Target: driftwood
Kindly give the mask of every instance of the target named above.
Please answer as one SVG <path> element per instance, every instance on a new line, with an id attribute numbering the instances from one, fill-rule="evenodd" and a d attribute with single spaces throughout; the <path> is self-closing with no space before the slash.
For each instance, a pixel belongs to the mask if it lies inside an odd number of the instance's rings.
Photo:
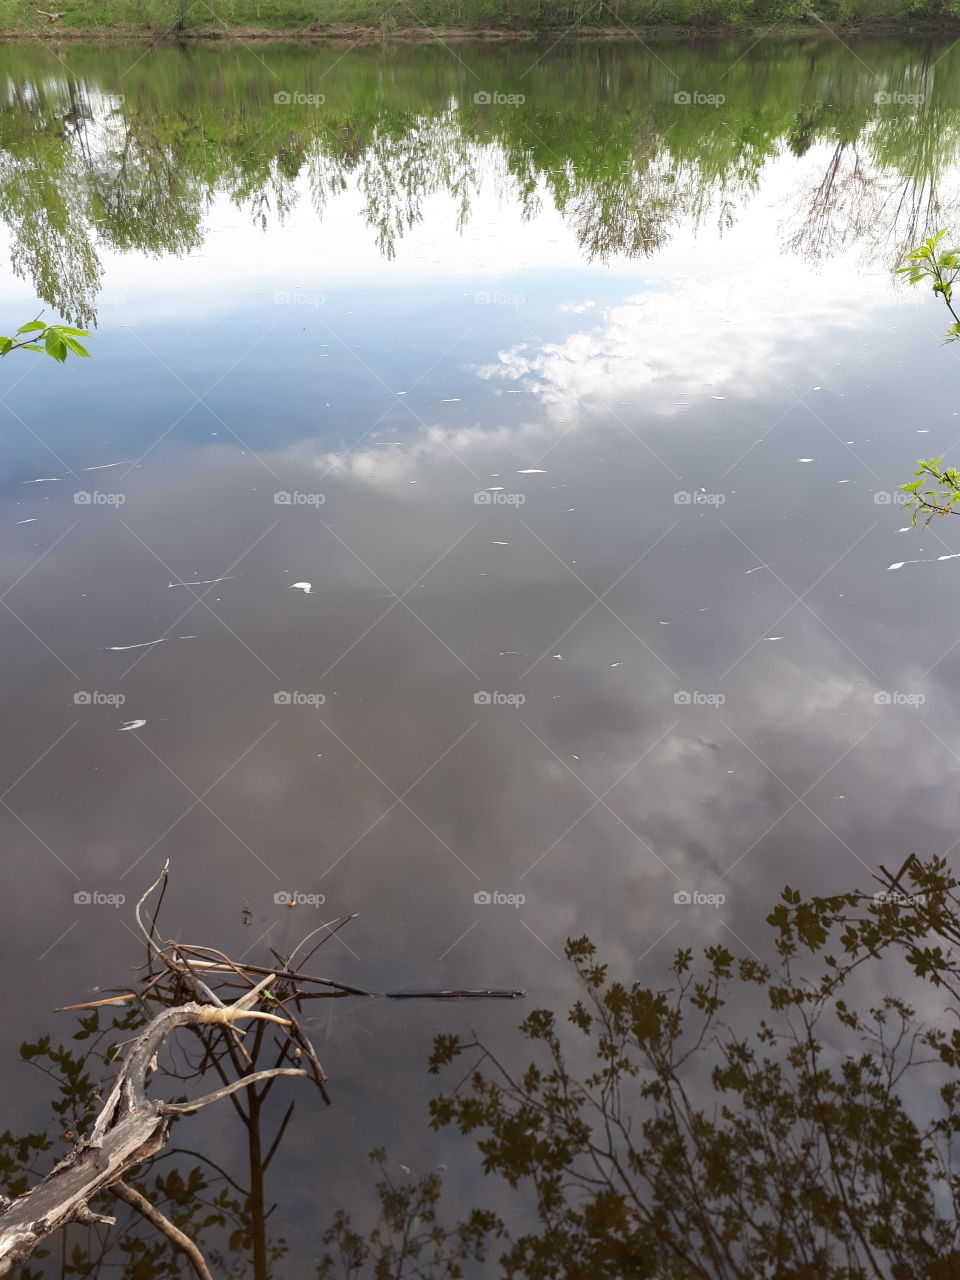
<path id="1" fill-rule="evenodd" d="M 312 955 L 353 917 L 342 917 L 315 928 L 287 957 L 273 951 L 276 969 L 236 961 L 214 948 L 158 939 L 155 920 L 166 889 L 168 866 L 138 902 L 134 916 L 147 944 L 146 972 L 137 989 L 64 1008 L 78 1010 L 137 1002 L 147 1015 L 152 1003 L 162 1006 L 134 1036 L 89 1136 L 78 1136 L 73 1149 L 41 1182 L 11 1202 L 0 1197 L 0 1277 L 25 1260 L 51 1235 L 72 1222 L 114 1224 L 116 1219 L 90 1210 L 90 1199 L 106 1191 L 127 1204 L 166 1236 L 184 1256 L 199 1280 L 211 1280 L 200 1250 L 124 1178 L 165 1146 L 171 1117 L 190 1113 L 230 1096 L 250 1134 L 251 1150 L 261 1150 L 259 1123 L 261 1105 L 275 1077 L 305 1077 L 317 1086 L 327 1103 L 326 1075 L 299 1020 L 304 1001 L 349 996 L 446 999 L 519 998 L 523 992 L 493 989 L 443 990 L 420 992 L 373 992 L 301 972 Z M 202 1056 L 181 1079 L 200 1078 L 212 1069 L 223 1087 L 189 1102 L 171 1102 L 147 1097 L 147 1080 L 168 1037 L 185 1027 L 202 1043 Z M 265 1274 L 263 1176 L 290 1118 L 292 1103 L 265 1158 L 252 1162 L 249 1204 L 262 1229 L 254 1240 L 254 1275 Z M 256 1068 L 267 1030 L 274 1033 L 274 1066 L 262 1071 Z M 159 900 L 148 928 L 140 915 L 145 901 L 160 886 Z M 238 1021 L 253 1020 L 257 1027 L 250 1050 L 245 1047 Z M 297 958 L 319 934 L 311 949 Z M 241 1092 L 247 1103 L 237 1106 Z"/>
<path id="2" fill-rule="evenodd" d="M 301 1068 L 280 1068 L 253 1073 L 195 1101 L 178 1104 L 147 1098 L 145 1091 L 146 1078 L 166 1037 L 178 1027 L 216 1023 L 231 1027 L 238 1018 L 256 1018 L 266 1016 L 247 1007 L 252 1001 L 249 995 L 226 1008 L 190 1003 L 159 1013 L 137 1037 L 129 1051 L 90 1135 L 78 1140 L 74 1148 L 38 1185 L 9 1204 L 0 1215 L 0 1275 L 7 1274 L 13 1266 L 27 1259 L 46 1238 L 72 1221 L 115 1221 L 92 1213 L 87 1206 L 91 1197 L 118 1182 L 130 1170 L 160 1150 L 165 1143 L 170 1115 L 194 1111 L 262 1080 L 282 1075 L 306 1077 L 307 1071 Z"/>
<path id="3" fill-rule="evenodd" d="M 79 1137 L 70 1153 L 38 1184 L 13 1201 L 0 1200 L 0 1277 L 28 1258 L 49 1236 L 72 1222 L 114 1224 L 115 1218 L 94 1213 L 88 1203 L 96 1194 L 110 1190 L 148 1218 L 186 1253 L 198 1275 L 204 1276 L 199 1252 L 138 1193 L 122 1182 L 125 1175 L 165 1146 L 171 1116 L 193 1112 L 216 1101 L 281 1076 L 311 1077 L 325 1096 L 325 1075 L 311 1044 L 292 1015 L 283 1006 L 283 1001 L 266 991 L 277 980 L 273 971 L 258 979 L 218 952 L 218 960 L 244 992 L 228 1005 L 199 977 L 190 958 L 183 956 L 174 942 L 160 945 L 155 936 L 156 912 L 148 930 L 141 919 L 142 904 L 158 885 L 166 886 L 167 866 L 136 906 L 136 920 L 148 944 L 147 977 L 141 991 L 73 1007 L 84 1008 L 120 1001 L 158 999 L 167 1006 L 149 1020 L 129 1046 L 117 1076 L 89 1135 Z M 237 1076 L 215 1091 L 183 1104 L 148 1098 L 146 1081 L 168 1036 L 184 1026 L 202 1034 L 219 1031 L 227 1037 Z M 255 1020 L 283 1030 L 280 1058 L 301 1062 L 297 1068 L 279 1065 L 267 1070 L 254 1070 L 251 1057 L 243 1048 L 238 1021 Z M 299 994 L 289 981 L 284 988 L 292 998 Z M 206 1061 L 210 1054 L 209 1041 L 205 1039 Z M 268 1001 L 269 1010 L 253 1007 Z"/>

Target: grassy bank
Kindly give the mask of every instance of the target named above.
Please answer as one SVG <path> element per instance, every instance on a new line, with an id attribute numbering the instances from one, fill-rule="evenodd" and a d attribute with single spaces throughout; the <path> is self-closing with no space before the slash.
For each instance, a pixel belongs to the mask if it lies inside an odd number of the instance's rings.
<path id="1" fill-rule="evenodd" d="M 687 35 L 765 29 L 773 25 L 783 32 L 823 31 L 822 23 L 849 28 L 884 30 L 960 27 L 960 0 L 821 0 L 812 7 L 807 0 L 58 0 L 48 0 L 49 18 L 30 0 L 0 0 L 0 37 L 62 39 L 110 36 L 161 38 L 271 38 L 278 35 L 317 38 L 375 39 L 385 36 L 407 39 L 553 37 L 563 34 L 618 40 L 640 34 Z"/>

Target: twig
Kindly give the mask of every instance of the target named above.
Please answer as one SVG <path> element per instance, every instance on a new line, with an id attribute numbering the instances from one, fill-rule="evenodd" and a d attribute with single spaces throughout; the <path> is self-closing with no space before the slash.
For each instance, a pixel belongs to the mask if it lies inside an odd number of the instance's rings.
<path id="1" fill-rule="evenodd" d="M 200 1251 L 194 1243 L 141 1194 L 121 1180 L 114 1183 L 111 1187 L 111 1192 L 138 1212 L 160 1231 L 180 1250 L 185 1254 L 198 1280 L 214 1280 Z"/>
<path id="2" fill-rule="evenodd" d="M 308 1074 L 304 1069 L 284 1068 L 276 1068 L 253 1073 L 231 1083 L 223 1088 L 196 1100 L 181 1104 L 169 1103 L 162 1101 L 156 1103 L 156 1109 L 159 1114 L 188 1114 L 262 1080 L 270 1079 L 280 1076 L 291 1076 L 304 1077 Z"/>

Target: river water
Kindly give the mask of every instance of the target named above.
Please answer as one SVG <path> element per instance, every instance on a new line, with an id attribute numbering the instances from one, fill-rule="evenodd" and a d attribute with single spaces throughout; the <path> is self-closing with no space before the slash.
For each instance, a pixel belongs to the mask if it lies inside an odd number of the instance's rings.
<path id="1" fill-rule="evenodd" d="M 622 976 L 661 975 L 673 949 L 711 940 L 765 954 L 766 916 L 786 882 L 810 894 L 869 886 L 876 866 L 955 846 L 958 820 L 960 620 L 953 578 L 960 534 L 949 519 L 918 533 L 893 497 L 920 457 L 949 453 L 959 438 L 957 347 L 940 345 L 949 317 L 935 298 L 893 283 L 899 253 L 939 227 L 960 228 L 960 48 L 917 42 L 838 42 L 825 35 L 797 41 L 472 47 L 0 48 L 0 206 L 3 333 L 38 314 L 89 327 L 90 361 L 14 354 L 2 362 L 3 932 L 4 1095 L 40 1112 L 45 1083 L 15 1058 L 20 1040 L 73 1029 L 54 1008 L 125 983 L 142 956 L 131 907 L 170 859 L 162 933 L 262 961 L 330 917 L 358 915 L 320 954 L 327 976 L 372 990 L 507 987 L 559 1008 L 572 996 L 564 939 L 586 932 Z M 425 1126 L 431 1034 L 477 1027 L 508 1047 L 520 1005 L 347 1000 L 311 1020 L 333 1106 L 305 1101 L 273 1177 L 294 1276 L 319 1252 L 319 1226 L 340 1203 L 362 1213 L 373 1195 L 365 1155 L 376 1144 L 419 1172 L 447 1162 L 461 1204 L 480 1194 L 469 1151 Z M 224 1160 L 240 1158 L 235 1131 L 209 1115 L 194 1122 Z"/>

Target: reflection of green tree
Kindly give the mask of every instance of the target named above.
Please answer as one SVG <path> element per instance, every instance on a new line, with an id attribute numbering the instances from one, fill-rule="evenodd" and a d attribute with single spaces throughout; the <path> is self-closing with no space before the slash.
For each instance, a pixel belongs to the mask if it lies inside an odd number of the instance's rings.
<path id="1" fill-rule="evenodd" d="M 373 1231 L 357 1230 L 350 1210 L 340 1210 L 326 1234 L 319 1280 L 369 1280 L 410 1274 L 429 1280 L 474 1273 L 450 1266 L 484 1257 L 483 1275 L 540 1280 L 954 1280 L 960 1272 L 955 1146 L 960 1120 L 960 1038 L 946 1013 L 960 992 L 960 885 L 941 857 L 922 862 L 911 855 L 896 877 L 880 870 L 881 894 L 853 892 L 807 899 L 788 887 L 767 919 L 774 932 L 769 962 L 712 944 L 696 959 L 692 948 L 678 949 L 663 987 L 616 977 L 587 937 L 568 940 L 565 952 L 579 979 L 578 997 L 565 1016 L 544 1008 L 531 1011 L 522 1024 L 525 1052 L 450 1034 L 437 1035 L 430 1067 L 448 1082 L 430 1106 L 433 1127 L 451 1126 L 474 1147 L 485 1176 L 481 1195 L 506 1194 L 506 1216 L 476 1210 L 454 1230 L 443 1226 L 439 1175 L 390 1181 L 383 1152 L 377 1151 L 379 1219 Z M 923 1000 L 924 1023 L 906 998 Z"/>
<path id="2" fill-rule="evenodd" d="M 67 111 L 54 118 L 37 118 L 32 112 L 5 104 L 0 114 L 0 216 L 9 228 L 12 244 L 12 266 L 17 275 L 33 283 L 34 292 L 69 321 L 86 327 L 94 318 L 93 304 L 100 283 L 100 266 L 89 234 L 83 158 L 67 133 Z"/>
<path id="3" fill-rule="evenodd" d="M 729 226 L 739 205 L 756 190 L 762 167 L 784 153 L 824 155 L 824 167 L 802 195 L 788 231 L 791 248 L 815 258 L 858 241 L 892 251 L 949 219 L 960 199 L 948 180 L 960 146 L 960 50 L 875 42 L 857 45 L 857 56 L 817 38 L 783 45 L 689 47 L 559 46 L 532 66 L 528 49 L 464 48 L 455 58 L 438 48 L 362 49 L 346 54 L 274 45 L 259 52 L 155 49 L 132 66 L 124 51 L 75 49 L 53 67 L 46 52 L 31 47 L 6 50 L 7 81 L 0 93 L 0 214 L 12 232 L 14 269 L 65 317 L 88 324 L 101 277 L 97 247 L 161 254 L 189 252 L 203 242 L 203 217 L 216 197 L 225 197 L 259 225 L 281 224 L 305 191 L 320 216 L 330 197 L 356 186 L 365 221 L 386 257 L 422 216 L 426 200 L 440 192 L 452 196 L 459 226 L 466 224 L 481 175 L 494 175 L 501 194 L 531 216 L 548 197 L 574 229 L 588 257 L 650 254 L 679 226 L 711 219 Z M 924 94 L 920 111 L 875 107 L 876 91 Z M 677 105 L 677 89 L 724 95 L 721 108 Z M 325 96 L 322 106 L 275 103 L 277 90 Z M 479 91 L 526 96 L 521 106 L 475 103 Z"/>

